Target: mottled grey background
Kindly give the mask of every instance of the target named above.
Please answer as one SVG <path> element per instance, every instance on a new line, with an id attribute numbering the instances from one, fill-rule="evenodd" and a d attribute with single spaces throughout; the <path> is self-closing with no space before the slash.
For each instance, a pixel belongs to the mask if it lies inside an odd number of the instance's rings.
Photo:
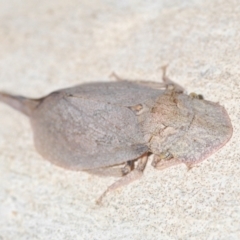
<path id="1" fill-rule="evenodd" d="M 30 125 L 26 117 L 0 103 L 0 240 L 44 239 L 64 240 L 71 239 L 132 239 L 136 240 L 145 239 L 153 240 L 157 239 L 240 239 L 240 121 L 240 6 L 239 1 L 208 0 L 150 0 L 115 1 L 107 0 L 97 1 L 79 0 L 41 0 L 0 0 L 0 89 L 33 97 L 39 97 L 57 89 L 80 83 L 101 80 L 108 81 L 112 71 L 117 72 L 123 78 L 161 81 L 161 65 L 169 63 L 169 76 L 178 83 L 184 86 L 188 92 L 202 93 L 206 99 L 220 103 L 225 106 L 232 120 L 234 131 L 232 139 L 225 147 L 190 171 L 184 166 L 177 166 L 160 172 L 148 166 L 142 179 L 126 187 L 107 196 L 102 207 L 95 206 L 95 200 L 116 178 L 101 178 L 84 173 L 67 171 L 52 165 L 40 157 L 34 149 Z"/>

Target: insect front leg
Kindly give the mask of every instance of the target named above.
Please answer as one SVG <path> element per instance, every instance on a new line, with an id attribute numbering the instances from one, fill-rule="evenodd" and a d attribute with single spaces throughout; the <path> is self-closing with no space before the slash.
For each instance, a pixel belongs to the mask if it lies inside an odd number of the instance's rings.
<path id="1" fill-rule="evenodd" d="M 162 170 L 169 167 L 180 164 L 181 162 L 173 157 L 173 155 L 167 151 L 165 152 L 164 152 L 159 155 L 154 155 L 154 158 L 151 165 L 155 168 L 159 170 Z"/>
<path id="2" fill-rule="evenodd" d="M 111 78 L 113 78 L 117 81 L 126 81 L 126 80 L 122 78 L 114 72 L 113 72 L 108 76 Z"/>
<path id="3" fill-rule="evenodd" d="M 166 75 L 168 65 L 165 65 L 161 67 L 163 73 L 162 74 L 162 79 L 165 85 L 166 89 L 168 89 L 168 90 L 180 93 L 183 93 L 184 92 L 184 88 L 173 81 L 167 76 L 167 73 Z"/>

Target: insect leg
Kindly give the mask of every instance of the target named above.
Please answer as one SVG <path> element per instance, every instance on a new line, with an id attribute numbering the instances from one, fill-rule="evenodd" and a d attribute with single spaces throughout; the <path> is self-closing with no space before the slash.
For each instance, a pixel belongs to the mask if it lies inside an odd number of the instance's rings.
<path id="1" fill-rule="evenodd" d="M 127 162 L 122 169 L 122 174 L 123 176 L 126 175 L 132 171 L 134 167 L 134 161 L 127 161 Z"/>
<path id="2" fill-rule="evenodd" d="M 108 76 L 111 78 L 113 78 L 118 81 L 125 81 L 125 79 L 123 79 L 118 75 L 114 72 L 113 72 Z"/>
<path id="3" fill-rule="evenodd" d="M 183 93 L 184 92 L 184 88 L 173 81 L 167 76 L 167 73 L 166 75 L 168 65 L 165 65 L 161 67 L 162 71 L 163 71 L 162 75 L 162 79 L 165 84 L 166 88 L 170 90 L 173 90 L 173 88 L 175 92 Z"/>
<path id="4" fill-rule="evenodd" d="M 168 152 L 165 152 L 159 155 L 154 155 L 154 158 L 151 165 L 155 168 L 159 170 L 161 170 L 172 166 L 177 165 L 181 163 L 180 161 L 174 158 L 172 154 Z"/>
<path id="5" fill-rule="evenodd" d="M 127 185 L 132 182 L 138 179 L 143 175 L 143 171 L 145 168 L 148 158 L 148 154 L 146 154 L 140 158 L 138 162 L 137 167 L 132 171 L 108 187 L 106 191 L 102 194 L 96 202 L 97 204 L 101 204 L 102 200 L 106 195 L 107 193 L 115 190 L 120 187 Z"/>

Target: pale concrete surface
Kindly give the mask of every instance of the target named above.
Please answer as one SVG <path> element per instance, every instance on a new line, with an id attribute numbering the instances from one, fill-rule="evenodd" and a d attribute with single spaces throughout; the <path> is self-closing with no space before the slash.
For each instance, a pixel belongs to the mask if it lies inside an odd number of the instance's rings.
<path id="1" fill-rule="evenodd" d="M 0 89 L 33 97 L 43 96 L 53 90 L 83 82 L 106 80 L 113 70 L 123 77 L 131 79 L 148 79 L 158 81 L 161 75 L 160 66 L 169 62 L 169 77 L 186 87 L 186 91 L 201 93 L 209 100 L 219 102 L 227 108 L 235 130 L 232 139 L 225 147 L 190 171 L 184 166 L 178 166 L 162 171 L 157 171 L 148 166 L 142 179 L 126 187 L 107 196 L 102 207 L 95 206 L 94 201 L 115 178 L 101 178 L 84 173 L 67 171 L 52 165 L 43 159 L 34 150 L 30 126 L 26 117 L 0 103 L 0 240 L 27 239 L 65 239 L 152 239 L 240 239 L 240 83 L 240 1 L 208 0 L 175 0 L 149 1 L 143 0 L 123 1 L 53 0 L 49 1 L 23 0 L 0 0 Z"/>

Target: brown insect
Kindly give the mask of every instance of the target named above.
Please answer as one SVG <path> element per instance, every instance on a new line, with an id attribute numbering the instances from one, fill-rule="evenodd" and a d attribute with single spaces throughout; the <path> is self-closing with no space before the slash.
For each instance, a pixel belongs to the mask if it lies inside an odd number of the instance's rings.
<path id="1" fill-rule="evenodd" d="M 232 135 L 232 125 L 226 110 L 217 103 L 204 100 L 200 95 L 194 94 L 186 95 L 182 88 L 166 77 L 164 66 L 163 83 L 157 83 L 140 81 L 134 82 L 122 80 L 113 82 L 102 82 L 85 84 L 57 91 L 39 99 L 31 99 L 4 93 L 0 93 L 0 100 L 8 104 L 28 116 L 31 123 L 34 135 L 34 140 L 37 151 L 46 159 L 59 166 L 72 170 L 79 170 L 101 175 L 124 176 L 108 188 L 98 200 L 98 203 L 107 192 L 129 183 L 141 176 L 150 154 L 154 154 L 153 167 L 161 169 L 181 163 L 185 163 L 189 167 L 203 160 L 227 143 Z M 135 168 L 134 161 L 138 161 Z"/>

